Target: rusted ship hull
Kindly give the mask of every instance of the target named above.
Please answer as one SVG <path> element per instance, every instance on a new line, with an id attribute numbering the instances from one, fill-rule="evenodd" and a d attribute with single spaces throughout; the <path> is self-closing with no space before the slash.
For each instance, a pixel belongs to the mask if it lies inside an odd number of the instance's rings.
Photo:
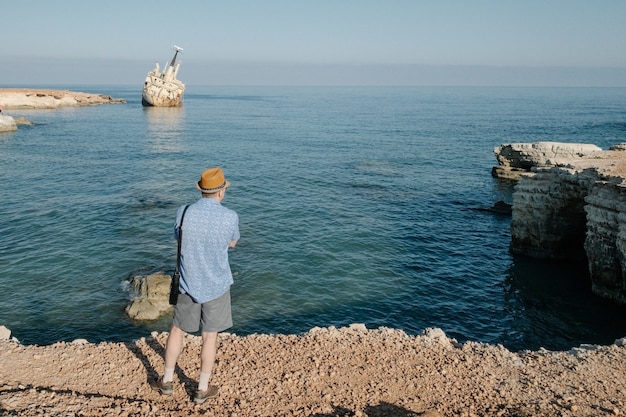
<path id="1" fill-rule="evenodd" d="M 148 75 L 143 89 L 142 100 L 142 105 L 146 106 L 165 107 L 174 107 L 182 105 L 182 99 L 185 87 L 183 83 L 177 80 L 171 81 L 166 81 L 154 75 Z"/>
<path id="2" fill-rule="evenodd" d="M 175 107 L 181 105 L 185 86 L 181 81 L 176 78 L 180 67 L 180 63 L 176 64 L 176 60 L 178 53 L 183 49 L 176 47 L 176 52 L 171 62 L 165 66 L 165 70 L 161 72 L 158 62 L 152 71 L 148 72 L 144 84 L 142 96 L 142 105 L 146 106 L 163 107 Z"/>

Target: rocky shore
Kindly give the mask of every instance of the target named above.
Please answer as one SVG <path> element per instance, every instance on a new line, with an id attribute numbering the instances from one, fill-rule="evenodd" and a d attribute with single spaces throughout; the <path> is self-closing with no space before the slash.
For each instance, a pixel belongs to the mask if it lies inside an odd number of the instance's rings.
<path id="1" fill-rule="evenodd" d="M 9 88 L 0 88 L 0 104 L 5 110 L 18 109 L 54 109 L 62 107 L 69 107 L 88 106 L 106 104 L 126 103 L 124 99 L 116 99 L 107 95 L 82 92 L 77 92 L 65 90 L 39 89 Z"/>
<path id="2" fill-rule="evenodd" d="M 15 119 L 9 114 L 10 110 L 51 109 L 57 109 L 63 107 L 69 107 L 92 106 L 104 104 L 117 104 L 127 102 L 123 99 L 117 99 L 107 95 L 63 90 L 39 89 L 9 88 L 0 88 L 0 133 L 5 132 L 13 132 L 17 130 L 18 125 L 28 125 L 33 123 L 21 117 Z"/>
<path id="3" fill-rule="evenodd" d="M 169 398 L 151 390 L 148 382 L 162 372 L 166 333 L 156 333 L 131 343 L 89 343 L 83 340 L 46 346 L 24 346 L 15 341 L 0 340 L 0 415 L 15 416 L 291 416 L 426 416 L 494 416 L 517 417 L 544 416 L 626 416 L 626 338 L 608 346 L 581 346 L 566 352 L 538 351 L 511 352 L 501 346 L 469 342 L 459 344 L 438 329 L 428 329 L 420 336 L 410 336 L 401 331 L 383 328 L 367 329 L 361 324 L 345 328 L 316 328 L 303 335 L 252 335 L 243 337 L 232 334 L 220 334 L 216 366 L 211 382 L 221 388 L 218 397 L 196 406 L 191 400 L 198 373 L 199 336 L 188 336 L 176 371 L 174 395 Z"/>

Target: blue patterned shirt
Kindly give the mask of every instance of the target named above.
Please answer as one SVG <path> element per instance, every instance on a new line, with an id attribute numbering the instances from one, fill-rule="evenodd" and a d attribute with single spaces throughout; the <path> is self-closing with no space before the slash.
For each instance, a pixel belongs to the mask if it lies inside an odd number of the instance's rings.
<path id="1" fill-rule="evenodd" d="M 229 242 L 239 240 L 240 236 L 238 224 L 238 216 L 236 212 L 221 205 L 219 201 L 212 198 L 202 198 L 187 208 L 183 223 L 180 274 L 181 275 L 180 288 L 181 292 L 188 294 L 198 303 L 203 303 L 217 298 L 225 293 L 232 286 L 233 280 L 228 258 Z M 185 206 L 178 208 L 174 230 L 175 239 L 178 237 L 178 226 Z"/>

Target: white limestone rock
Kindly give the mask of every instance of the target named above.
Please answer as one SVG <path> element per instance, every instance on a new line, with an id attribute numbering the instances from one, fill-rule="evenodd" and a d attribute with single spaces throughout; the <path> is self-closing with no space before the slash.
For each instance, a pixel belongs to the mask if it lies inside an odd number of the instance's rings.
<path id="1" fill-rule="evenodd" d="M 530 256 L 536 258 L 586 263 L 590 273 L 592 290 L 596 295 L 626 303 L 623 278 L 626 274 L 626 152 L 620 151 L 621 144 L 608 151 L 595 151 L 593 146 L 582 146 L 580 155 L 572 157 L 568 163 L 563 158 L 558 166 L 546 167 L 533 166 L 532 173 L 524 176 L 516 184 L 512 202 L 511 233 L 510 251 L 515 254 Z M 541 149 L 560 149 L 557 145 Z M 572 153 L 578 147 L 571 147 L 568 152 Z M 534 149 L 529 145 L 518 149 Z M 546 158 L 539 163 L 548 163 L 550 159 Z"/>
<path id="2" fill-rule="evenodd" d="M 4 115 L 0 114 L 0 132 L 7 132 L 16 131 L 17 129 L 17 125 L 13 117 L 12 116 Z"/>
<path id="3" fill-rule="evenodd" d="M 626 303 L 626 295 L 624 291 L 624 282 L 622 277 L 626 276 L 626 187 L 620 179 L 615 179 L 611 181 L 598 181 L 589 195 L 585 199 L 586 203 L 585 210 L 587 217 L 587 235 L 585 243 L 585 247 L 592 279 L 592 291 L 598 295 Z"/>
<path id="4" fill-rule="evenodd" d="M 586 158 L 595 157 L 602 152 L 601 148 L 592 144 L 581 144 L 554 142 L 544 141 L 546 142 L 524 143 L 504 144 L 494 148 L 494 153 L 499 165 L 493 168 L 492 173 L 493 177 L 517 180 L 524 176 L 531 174 L 537 168 L 559 166 L 565 166 L 572 163 Z"/>
<path id="5" fill-rule="evenodd" d="M 11 336 L 11 330 L 4 326 L 0 326 L 0 340 L 9 340 Z"/>
<path id="6" fill-rule="evenodd" d="M 439 345 L 445 348 L 457 347 L 457 343 L 455 339 L 449 339 L 443 330 L 439 328 L 427 328 L 423 330 L 423 331 L 418 340 L 423 344 L 428 345 Z"/>
<path id="7" fill-rule="evenodd" d="M 583 261 L 585 255 L 583 246 L 586 232 L 585 203 L 584 199 L 598 178 L 594 170 L 577 170 L 561 168 L 537 171 L 534 176 L 522 178 L 516 186 L 513 196 L 511 227 L 511 242 L 510 249 L 512 253 L 525 255 L 541 259 L 549 259 Z"/>
<path id="8" fill-rule="evenodd" d="M 0 88 L 0 101 L 5 109 L 55 109 L 63 107 L 69 107 L 88 106 L 104 104 L 125 103 L 125 99 L 116 99 L 108 95 L 62 90 L 38 89 L 22 89 Z"/>

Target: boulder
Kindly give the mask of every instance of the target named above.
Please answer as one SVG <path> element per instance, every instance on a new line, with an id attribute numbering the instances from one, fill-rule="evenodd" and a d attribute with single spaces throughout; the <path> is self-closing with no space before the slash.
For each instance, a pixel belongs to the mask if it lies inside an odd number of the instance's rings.
<path id="1" fill-rule="evenodd" d="M 456 339 L 449 339 L 443 330 L 439 328 L 425 328 L 419 338 L 422 344 L 427 345 L 440 345 L 446 348 L 450 348 L 458 346 Z"/>
<path id="2" fill-rule="evenodd" d="M 157 319 L 172 309 L 172 307 L 169 303 L 169 298 L 171 279 L 172 276 L 160 272 L 145 276 L 136 276 L 131 279 L 130 284 L 135 293 L 136 297 L 132 300 L 126 308 L 126 312 L 132 319 L 149 321 Z"/>
<path id="3" fill-rule="evenodd" d="M 11 116 L 4 115 L 0 114 L 0 132 L 7 132 L 16 131 L 17 129 L 17 125 L 13 117 Z"/>

